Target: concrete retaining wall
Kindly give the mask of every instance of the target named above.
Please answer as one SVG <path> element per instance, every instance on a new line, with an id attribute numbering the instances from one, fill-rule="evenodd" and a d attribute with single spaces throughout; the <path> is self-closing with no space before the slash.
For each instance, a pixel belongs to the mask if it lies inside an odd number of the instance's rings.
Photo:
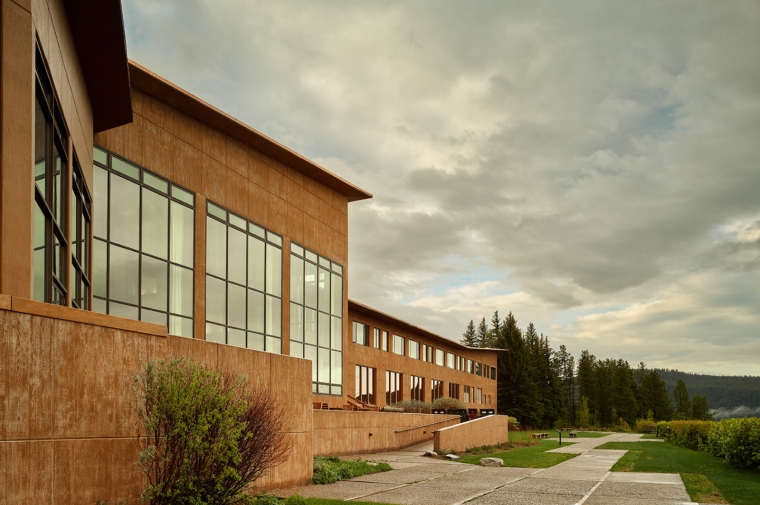
<path id="1" fill-rule="evenodd" d="M 377 412 L 364 412 L 314 410 L 313 455 L 344 455 L 396 450 L 433 439 L 433 432 L 443 427 L 459 424 L 460 420 L 459 416 L 444 415 Z"/>
<path id="2" fill-rule="evenodd" d="M 494 415 L 480 418 L 457 425 L 436 430 L 434 436 L 434 448 L 436 452 L 455 451 L 463 451 L 471 448 L 502 443 L 508 441 L 508 416 Z"/>

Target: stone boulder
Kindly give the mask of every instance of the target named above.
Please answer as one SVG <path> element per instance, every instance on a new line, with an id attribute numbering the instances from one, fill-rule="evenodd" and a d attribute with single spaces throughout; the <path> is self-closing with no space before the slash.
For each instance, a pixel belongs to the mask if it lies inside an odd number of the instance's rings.
<path id="1" fill-rule="evenodd" d="M 481 466 L 495 467 L 499 467 L 503 466 L 503 460 L 499 458 L 483 458 L 479 461 Z"/>
<path id="2" fill-rule="evenodd" d="M 428 451 L 424 453 L 424 456 L 429 457 L 436 457 L 439 455 L 434 451 Z"/>
<path id="3" fill-rule="evenodd" d="M 454 454 L 448 454 L 443 457 L 446 459 L 454 461 L 460 459 L 460 457 Z"/>

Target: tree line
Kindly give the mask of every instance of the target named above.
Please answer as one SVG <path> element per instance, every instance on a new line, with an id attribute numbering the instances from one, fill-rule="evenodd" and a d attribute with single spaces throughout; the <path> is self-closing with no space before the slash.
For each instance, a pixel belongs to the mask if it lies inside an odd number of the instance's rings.
<path id="1" fill-rule="evenodd" d="M 684 381 L 680 379 L 671 394 L 657 371 L 648 369 L 643 362 L 633 369 L 626 360 L 618 359 L 599 359 L 585 349 L 577 359 L 562 344 L 557 351 L 550 346 L 548 337 L 538 332 L 532 322 L 522 331 L 511 311 L 503 320 L 496 310 L 489 325 L 484 317 L 476 327 L 473 320 L 468 324 L 461 341 L 464 345 L 505 350 L 498 353 L 498 413 L 514 416 L 523 426 L 533 427 L 598 426 L 602 427 L 633 426 L 638 419 L 648 419 L 654 421 L 680 419 L 709 419 L 711 415 L 707 397 L 699 392 L 691 396 Z"/>

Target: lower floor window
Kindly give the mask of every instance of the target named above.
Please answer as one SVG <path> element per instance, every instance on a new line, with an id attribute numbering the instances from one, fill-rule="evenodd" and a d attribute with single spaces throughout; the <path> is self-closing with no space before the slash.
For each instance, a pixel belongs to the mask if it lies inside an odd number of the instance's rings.
<path id="1" fill-rule="evenodd" d="M 355 398 L 358 400 L 368 404 L 375 405 L 375 400 L 374 386 L 375 378 L 375 369 L 360 365 L 356 365 L 355 372 Z"/>
<path id="2" fill-rule="evenodd" d="M 463 402 L 468 403 L 470 402 L 470 386 L 466 386 L 465 384 L 464 389 L 464 395 Z"/>
<path id="3" fill-rule="evenodd" d="M 411 394 L 410 398 L 413 400 L 424 401 L 424 378 L 422 377 L 412 375 L 410 378 L 410 384 Z"/>
<path id="4" fill-rule="evenodd" d="M 443 397 L 443 382 L 439 380 L 431 379 L 431 401 L 434 401 L 442 397 Z"/>
<path id="5" fill-rule="evenodd" d="M 449 393 L 448 395 L 450 398 L 459 399 L 459 384 L 451 383 L 449 383 L 449 387 L 448 389 Z"/>
<path id="6" fill-rule="evenodd" d="M 391 405 L 402 400 L 402 374 L 398 372 L 386 371 L 386 404 Z"/>
<path id="7" fill-rule="evenodd" d="M 476 403 L 478 404 L 482 404 L 482 390 L 481 388 L 477 388 L 476 393 Z"/>

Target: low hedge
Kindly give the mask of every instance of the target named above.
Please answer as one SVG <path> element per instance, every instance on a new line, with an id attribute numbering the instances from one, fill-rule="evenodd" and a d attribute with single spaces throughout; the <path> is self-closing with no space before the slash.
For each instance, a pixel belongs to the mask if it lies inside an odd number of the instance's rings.
<path id="1" fill-rule="evenodd" d="M 712 429 L 708 435 L 709 452 L 716 456 L 724 458 L 729 464 L 737 468 L 756 471 L 760 470 L 760 418 L 747 418 L 726 419 L 713 423 Z"/>
<path id="2" fill-rule="evenodd" d="M 712 421 L 673 421 L 668 424 L 671 430 L 669 438 L 676 445 L 694 450 L 708 451 L 708 436 L 714 424 Z"/>

